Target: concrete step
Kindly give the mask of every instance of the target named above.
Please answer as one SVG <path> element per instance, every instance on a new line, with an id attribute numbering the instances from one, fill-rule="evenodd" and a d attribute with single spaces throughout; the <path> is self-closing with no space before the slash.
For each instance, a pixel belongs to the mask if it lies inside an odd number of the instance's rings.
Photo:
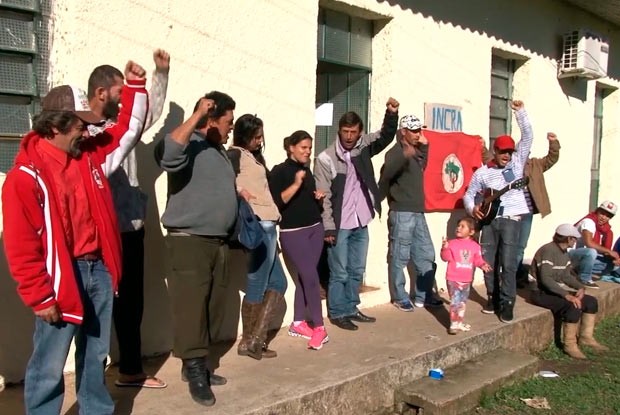
<path id="1" fill-rule="evenodd" d="M 532 355 L 501 349 L 496 349 L 459 365 L 446 369 L 444 379 L 436 380 L 426 377 L 422 378 L 400 388 L 395 391 L 395 407 L 397 412 L 402 414 L 417 413 L 416 409 L 422 409 L 423 415 L 457 415 L 475 408 L 483 395 L 493 393 L 505 385 L 534 375 L 538 367 L 538 359 Z"/>
<path id="2" fill-rule="evenodd" d="M 118 414 L 146 415 L 159 414 L 192 415 L 203 412 L 212 415 L 316 415 L 353 415 L 370 414 L 393 415 L 395 390 L 425 376 L 430 368 L 437 367 L 448 369 L 446 379 L 432 383 L 432 387 L 439 387 L 453 379 L 453 367 L 499 348 L 534 354 L 546 348 L 553 339 L 553 319 L 550 312 L 519 299 L 516 305 L 514 323 L 503 324 L 493 315 L 482 314 L 480 310 L 486 299 L 485 287 L 473 287 L 465 317 L 473 330 L 453 336 L 448 334 L 449 314 L 447 307 L 436 310 L 417 309 L 412 313 L 404 313 L 387 304 L 363 311 L 378 318 L 375 324 L 361 324 L 358 331 L 341 330 L 325 322 L 331 340 L 319 351 L 307 350 L 305 340 L 287 335 L 285 329 L 269 346 L 278 352 L 278 358 L 257 360 L 237 355 L 235 346 L 221 351 L 222 357 L 216 373 L 229 379 L 227 385 L 214 387 L 217 403 L 206 411 L 189 397 L 187 384 L 180 379 L 181 361 L 173 357 L 145 360 L 145 371 L 168 382 L 168 388 L 156 390 L 140 390 L 136 388 L 118 388 L 113 386 L 118 370 L 114 367 L 107 371 L 107 380 Z M 620 313 L 620 284 L 602 282 L 600 290 L 591 290 L 599 300 L 599 318 Z M 0 399 L 0 414 L 23 414 L 23 386 L 14 386 L 2 391 Z M 61 414 L 77 414 L 74 376 L 69 374 L 66 378 L 65 400 Z M 494 359 L 504 365 L 507 359 Z"/>

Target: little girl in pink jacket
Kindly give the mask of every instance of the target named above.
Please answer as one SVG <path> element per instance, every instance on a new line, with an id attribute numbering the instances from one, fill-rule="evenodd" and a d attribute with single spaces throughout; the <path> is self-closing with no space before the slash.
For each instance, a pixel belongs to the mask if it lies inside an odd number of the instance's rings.
<path id="1" fill-rule="evenodd" d="M 471 238 L 475 232 L 475 221 L 470 217 L 466 217 L 459 220 L 456 230 L 456 239 L 448 240 L 444 237 L 442 241 L 441 259 L 449 263 L 446 274 L 447 286 L 451 300 L 450 309 L 450 323 L 449 334 L 456 334 L 460 331 L 469 331 L 472 327 L 463 321 L 468 298 L 476 266 L 488 273 L 492 268 L 482 259 L 481 246 Z"/>

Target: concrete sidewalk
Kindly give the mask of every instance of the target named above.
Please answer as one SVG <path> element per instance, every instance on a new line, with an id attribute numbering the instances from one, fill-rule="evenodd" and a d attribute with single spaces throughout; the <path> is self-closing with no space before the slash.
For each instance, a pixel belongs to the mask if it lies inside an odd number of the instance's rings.
<path id="1" fill-rule="evenodd" d="M 390 305 L 382 305 L 364 311 L 378 318 L 375 324 L 360 324 L 359 331 L 349 332 L 327 325 L 330 341 L 319 351 L 306 350 L 306 340 L 287 336 L 284 328 L 271 345 L 279 354 L 278 358 L 258 361 L 236 355 L 236 344 L 222 359 L 217 373 L 228 378 L 228 385 L 213 388 L 217 399 L 215 406 L 208 408 L 195 404 L 189 396 L 186 384 L 180 380 L 180 361 L 172 356 L 147 360 L 146 369 L 167 381 L 167 389 L 155 390 L 115 387 L 116 368 L 108 369 L 108 384 L 117 406 L 116 414 L 171 414 L 180 415 L 201 413 L 218 414 L 371 414 L 393 403 L 395 388 L 425 375 L 428 368 L 437 366 L 449 367 L 498 347 L 535 352 L 545 348 L 553 338 L 553 320 L 549 312 L 526 303 L 521 297 L 517 302 L 515 322 L 503 325 L 495 316 L 480 313 L 482 296 L 472 292 L 465 319 L 473 326 L 471 332 L 454 336 L 448 335 L 446 329 L 449 320 L 447 307 L 434 311 L 419 309 L 412 313 L 401 312 Z M 601 315 L 620 313 L 620 284 L 601 283 L 602 289 L 588 291 L 601 299 Z M 22 387 L 11 387 L 0 394 L 0 414 L 23 414 Z M 78 414 L 72 376 L 66 376 L 67 390 L 62 414 Z M 477 287 L 481 294 L 485 288 Z"/>

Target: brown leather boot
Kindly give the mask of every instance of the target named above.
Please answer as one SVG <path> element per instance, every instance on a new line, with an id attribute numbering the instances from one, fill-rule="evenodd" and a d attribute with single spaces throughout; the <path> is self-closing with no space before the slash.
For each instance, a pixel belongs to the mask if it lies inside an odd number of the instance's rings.
<path id="1" fill-rule="evenodd" d="M 244 299 L 242 303 L 241 311 L 242 321 L 242 337 L 238 344 L 238 354 L 244 356 L 248 355 L 247 351 L 249 342 L 255 325 L 257 315 L 262 305 L 261 303 L 252 303 L 248 302 Z"/>
<path id="2" fill-rule="evenodd" d="M 596 314 L 584 313 L 583 312 L 581 320 L 581 329 L 579 339 L 579 344 L 583 346 L 589 346 L 597 352 L 602 352 L 609 351 L 609 348 L 597 342 L 593 335 L 594 334 L 594 330 L 596 318 Z"/>
<path id="3" fill-rule="evenodd" d="M 266 339 L 263 348 L 263 358 L 272 358 L 277 357 L 277 352 L 268 348 L 268 346 L 271 342 L 276 336 L 281 328 L 283 319 L 286 312 L 286 302 L 283 295 L 276 293 L 276 303 L 274 307 L 274 311 L 271 319 L 269 323 L 268 328 Z"/>
<path id="4" fill-rule="evenodd" d="M 587 359 L 587 358 L 578 347 L 577 342 L 578 323 L 563 323 L 563 349 L 566 354 L 573 358 L 578 359 Z"/>
<path id="5" fill-rule="evenodd" d="M 260 360 L 263 356 L 263 350 L 267 337 L 267 333 L 271 320 L 272 320 L 278 305 L 279 299 L 282 295 L 275 291 L 269 290 L 265 293 L 261 307 L 257 314 L 256 320 L 252 334 L 247 346 L 247 355 L 255 359 Z"/>

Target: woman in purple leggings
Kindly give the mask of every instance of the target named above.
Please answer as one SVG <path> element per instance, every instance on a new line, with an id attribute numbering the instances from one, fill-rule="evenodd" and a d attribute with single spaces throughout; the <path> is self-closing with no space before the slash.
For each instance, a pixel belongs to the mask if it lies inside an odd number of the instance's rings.
<path id="1" fill-rule="evenodd" d="M 302 337 L 309 340 L 308 349 L 320 350 L 329 339 L 324 327 L 317 268 L 323 245 L 324 230 L 321 219 L 321 205 L 324 194 L 316 190 L 315 180 L 308 166 L 312 148 L 312 137 L 306 131 L 297 131 L 284 139 L 284 147 L 288 155 L 287 160 L 272 169 L 269 179 L 269 186 L 274 200 L 280 211 L 282 218 L 280 224 L 280 242 L 284 253 L 291 261 L 298 273 L 294 305 L 294 320 L 289 329 L 289 335 Z M 307 307 L 311 317 L 311 327 L 304 319 Z"/>

